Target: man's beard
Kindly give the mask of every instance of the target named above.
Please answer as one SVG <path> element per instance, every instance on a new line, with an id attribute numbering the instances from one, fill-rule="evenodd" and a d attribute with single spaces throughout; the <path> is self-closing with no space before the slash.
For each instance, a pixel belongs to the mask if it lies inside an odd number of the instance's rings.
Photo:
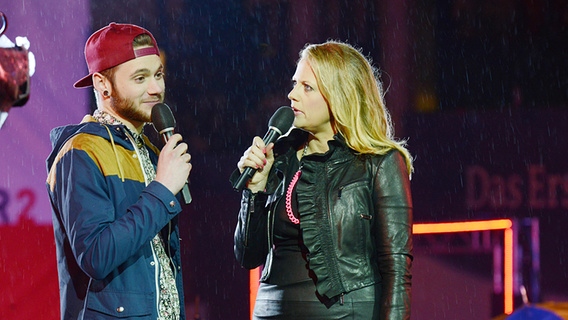
<path id="1" fill-rule="evenodd" d="M 151 122 L 151 115 L 147 114 L 142 110 L 140 108 L 136 108 L 134 101 L 130 99 L 126 99 L 120 96 L 117 90 L 113 90 L 111 94 L 111 100 L 110 98 L 111 107 L 117 115 L 118 114 L 121 118 L 129 121 L 144 122 Z"/>

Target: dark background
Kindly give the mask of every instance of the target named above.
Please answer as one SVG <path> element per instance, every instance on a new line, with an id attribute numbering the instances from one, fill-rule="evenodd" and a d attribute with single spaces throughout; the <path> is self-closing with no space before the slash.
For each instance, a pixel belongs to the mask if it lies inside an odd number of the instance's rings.
<path id="1" fill-rule="evenodd" d="M 395 122 L 396 137 L 409 139 L 409 148 L 416 159 L 412 183 L 416 221 L 423 222 L 504 217 L 538 217 L 541 221 L 542 295 L 537 300 L 568 293 L 566 265 L 566 207 L 561 205 L 535 209 L 526 201 L 514 208 L 493 205 L 472 209 L 465 204 L 465 173 L 470 166 L 480 165 L 496 176 L 526 175 L 527 167 L 540 164 L 566 181 L 565 146 L 568 88 L 568 6 L 564 0 L 537 1 L 525 0 L 479 1 L 405 0 L 367 1 L 219 0 L 125 1 L 91 0 L 93 31 L 113 21 L 139 24 L 152 31 L 166 56 L 167 102 L 172 108 L 178 122 L 177 129 L 189 144 L 194 166 L 189 183 L 194 202 L 185 208 L 181 219 L 186 300 L 199 302 L 201 313 L 211 319 L 248 319 L 248 272 L 236 264 L 232 252 L 232 239 L 240 197 L 230 186 L 228 179 L 242 153 L 255 135 L 264 135 L 269 117 L 279 106 L 290 104 L 286 98 L 298 53 L 307 42 L 316 43 L 331 39 L 346 41 L 360 48 L 383 72 L 387 104 Z M 568 181 L 555 188 L 558 202 L 567 199 Z M 497 188 L 493 195 L 507 194 Z"/>

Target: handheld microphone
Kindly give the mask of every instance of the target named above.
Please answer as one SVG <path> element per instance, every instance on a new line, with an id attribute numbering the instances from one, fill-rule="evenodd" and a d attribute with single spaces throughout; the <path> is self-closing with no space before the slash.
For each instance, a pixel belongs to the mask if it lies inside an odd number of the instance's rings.
<path id="1" fill-rule="evenodd" d="M 274 142 L 283 134 L 289 131 L 294 121 L 294 114 L 293 109 L 287 106 L 283 106 L 276 110 L 276 111 L 270 119 L 268 124 L 269 128 L 267 132 L 263 138 L 264 143 L 267 144 Z M 233 186 L 235 191 L 241 191 L 255 173 L 257 169 L 246 167 Z"/>
<path id="2" fill-rule="evenodd" d="M 159 103 L 154 105 L 151 112 L 151 117 L 153 125 L 156 130 L 162 137 L 165 144 L 173 134 L 176 123 L 175 119 L 169 106 L 163 103 Z M 192 199 L 188 186 L 187 180 L 182 189 L 182 197 L 184 200 L 185 204 L 191 203 Z"/>

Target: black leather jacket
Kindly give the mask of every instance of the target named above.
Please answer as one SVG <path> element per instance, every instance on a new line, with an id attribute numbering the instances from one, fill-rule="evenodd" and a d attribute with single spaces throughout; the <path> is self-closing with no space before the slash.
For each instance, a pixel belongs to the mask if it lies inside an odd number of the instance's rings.
<path id="1" fill-rule="evenodd" d="M 332 298 L 366 286 L 380 283 L 382 288 L 380 319 L 408 319 L 410 315 L 410 300 L 412 249 L 412 211 L 409 178 L 404 159 L 398 151 L 394 150 L 384 155 L 358 155 L 346 146 L 341 136 L 329 142 L 330 149 L 327 153 L 308 155 L 303 158 L 301 181 L 297 186 L 300 221 L 304 243 L 309 250 L 309 267 L 317 277 L 316 288 L 320 294 Z M 266 191 L 253 194 L 246 188 L 243 193 L 234 242 L 235 256 L 242 266 L 251 269 L 264 264 L 261 281 L 267 279 L 271 272 L 273 208 L 284 193 L 284 187 L 289 182 L 283 181 L 288 161 L 296 154 L 295 149 L 306 141 L 306 133 L 295 129 L 288 136 L 278 140 L 275 149 L 275 162 L 269 176 Z"/>

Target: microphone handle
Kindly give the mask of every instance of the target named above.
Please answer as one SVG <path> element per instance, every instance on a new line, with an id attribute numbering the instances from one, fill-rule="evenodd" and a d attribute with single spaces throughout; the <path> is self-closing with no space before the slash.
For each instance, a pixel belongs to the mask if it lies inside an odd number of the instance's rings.
<path id="1" fill-rule="evenodd" d="M 168 141 L 171 137 L 173 134 L 173 128 L 169 130 L 162 130 L 164 131 L 162 135 L 163 140 L 164 144 L 168 142 Z"/>
<path id="2" fill-rule="evenodd" d="M 240 192 L 257 171 L 258 170 L 250 167 L 246 167 L 243 172 L 233 186 L 234 190 Z M 263 138 L 263 142 L 267 145 L 272 142 L 276 141 L 281 134 L 281 133 L 271 126 Z"/>
<path id="3" fill-rule="evenodd" d="M 234 183 L 233 187 L 235 191 L 241 191 L 256 172 L 256 169 L 255 169 L 251 167 L 246 167 L 243 172 L 239 177 L 237 181 Z"/>
<path id="4" fill-rule="evenodd" d="M 192 201 L 192 197 L 190 193 L 188 185 L 187 179 L 181 191 L 183 200 L 185 204 L 190 204 Z M 173 134 L 173 129 L 162 133 L 162 137 L 165 144 Z"/>
<path id="5" fill-rule="evenodd" d="M 188 184 L 187 180 L 181 191 L 182 193 L 182 197 L 184 201 L 185 204 L 190 204 L 192 201 L 192 197 L 189 190 Z"/>

